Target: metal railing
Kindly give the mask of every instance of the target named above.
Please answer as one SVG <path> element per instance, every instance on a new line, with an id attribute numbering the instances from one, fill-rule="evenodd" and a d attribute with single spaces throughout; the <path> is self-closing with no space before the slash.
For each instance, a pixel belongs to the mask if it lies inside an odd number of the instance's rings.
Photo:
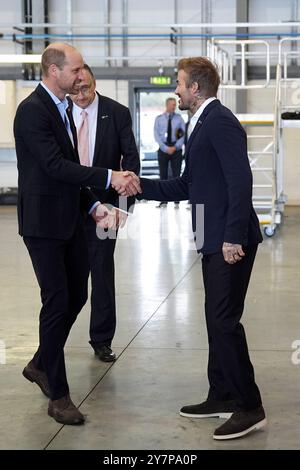
<path id="1" fill-rule="evenodd" d="M 218 65 L 221 78 L 221 87 L 230 89 L 255 89 L 264 88 L 268 86 L 270 82 L 270 47 L 268 42 L 263 40 L 250 40 L 246 39 L 240 40 L 235 40 L 219 39 L 214 37 L 207 43 L 207 54 L 210 59 Z M 266 70 L 265 81 L 261 84 L 249 85 L 247 79 L 247 61 L 255 58 L 264 61 Z M 234 82 L 234 65 L 236 65 L 239 60 L 240 64 L 240 72 L 241 78 L 240 83 Z M 265 53 L 263 54 L 259 51 L 248 51 L 246 47 L 259 45 L 265 47 Z M 240 47 L 240 51 L 234 51 L 232 55 L 219 46 L 225 46 L 223 45 Z"/>

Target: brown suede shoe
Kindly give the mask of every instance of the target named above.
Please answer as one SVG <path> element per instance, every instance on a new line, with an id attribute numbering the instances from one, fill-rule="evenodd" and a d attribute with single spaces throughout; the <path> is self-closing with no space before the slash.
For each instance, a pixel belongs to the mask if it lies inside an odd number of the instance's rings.
<path id="1" fill-rule="evenodd" d="M 22 373 L 24 377 L 28 380 L 33 383 L 36 383 L 40 388 L 43 393 L 46 397 L 50 398 L 50 390 L 48 380 L 45 372 L 42 371 L 38 369 L 35 365 L 32 360 L 31 360 L 24 369 Z"/>
<path id="2" fill-rule="evenodd" d="M 78 409 L 73 403 L 71 399 L 69 394 L 57 400 L 49 400 L 48 415 L 54 418 L 58 422 L 62 424 L 73 425 L 79 425 L 84 423 L 85 419 Z"/>

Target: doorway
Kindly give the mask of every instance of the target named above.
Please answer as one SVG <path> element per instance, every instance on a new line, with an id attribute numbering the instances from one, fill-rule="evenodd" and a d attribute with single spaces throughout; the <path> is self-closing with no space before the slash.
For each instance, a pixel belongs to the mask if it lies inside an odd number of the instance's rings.
<path id="1" fill-rule="evenodd" d="M 174 88 L 167 89 L 147 88 L 136 88 L 134 93 L 135 101 L 134 105 L 135 113 L 135 117 L 134 121 L 136 138 L 141 161 L 141 175 L 147 175 L 147 177 L 158 178 L 159 176 L 159 172 L 157 156 L 158 145 L 154 137 L 154 125 L 156 117 L 165 111 L 165 100 L 170 97 L 175 98 L 177 103 L 178 99 L 174 93 Z M 188 119 L 187 111 L 180 111 L 177 107 L 176 112 L 181 114 L 186 123 Z"/>

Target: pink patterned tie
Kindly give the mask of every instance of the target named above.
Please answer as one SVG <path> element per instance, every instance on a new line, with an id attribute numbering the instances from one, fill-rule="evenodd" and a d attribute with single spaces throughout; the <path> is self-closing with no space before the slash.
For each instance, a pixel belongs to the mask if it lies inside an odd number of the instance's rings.
<path id="1" fill-rule="evenodd" d="M 88 113 L 84 110 L 83 109 L 81 113 L 82 119 L 82 123 L 79 129 L 78 134 L 78 151 L 81 165 L 88 166 L 90 166 L 89 155 L 89 132 L 88 117 Z"/>

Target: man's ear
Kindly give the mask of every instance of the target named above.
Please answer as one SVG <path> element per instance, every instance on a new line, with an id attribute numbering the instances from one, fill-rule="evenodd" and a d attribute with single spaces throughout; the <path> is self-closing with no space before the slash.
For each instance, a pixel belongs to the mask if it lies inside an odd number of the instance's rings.
<path id="1" fill-rule="evenodd" d="M 191 86 L 191 90 L 193 94 L 199 94 L 199 86 L 197 82 L 193 82 Z"/>
<path id="2" fill-rule="evenodd" d="M 57 66 L 55 64 L 51 64 L 48 69 L 48 75 L 56 77 L 57 75 Z"/>

